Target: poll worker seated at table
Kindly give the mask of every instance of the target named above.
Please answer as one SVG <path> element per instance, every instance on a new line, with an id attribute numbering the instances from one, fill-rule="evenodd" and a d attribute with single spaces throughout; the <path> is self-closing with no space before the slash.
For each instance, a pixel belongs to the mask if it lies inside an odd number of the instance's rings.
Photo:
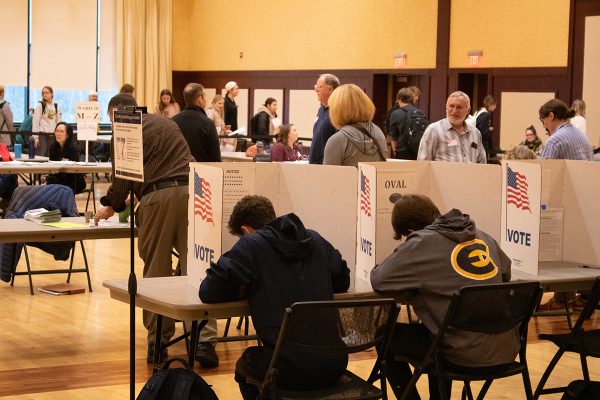
<path id="1" fill-rule="evenodd" d="M 54 142 L 50 145 L 49 152 L 49 159 L 52 161 L 60 161 L 64 160 L 73 161 L 80 161 L 80 151 L 77 142 L 74 138 L 73 128 L 65 122 L 59 122 L 56 126 L 54 132 Z M 61 173 L 49 174 L 46 180 L 46 184 L 59 184 L 70 187 L 75 194 L 83 192 L 86 186 L 84 174 Z"/>
<path id="2" fill-rule="evenodd" d="M 292 124 L 286 124 L 280 127 L 277 141 L 271 148 L 270 156 L 272 161 L 276 161 L 280 162 L 287 161 L 296 161 L 302 158 L 301 157 L 296 146 L 298 135 L 296 126 Z"/>
<path id="3" fill-rule="evenodd" d="M 372 270 L 370 278 L 374 292 L 386 295 L 394 295 L 402 292 L 415 291 L 410 301 L 422 323 L 416 324 L 397 323 L 387 358 L 388 378 L 396 395 L 404 390 L 412 375 L 408 364 L 395 361 L 395 355 L 409 355 L 416 359 L 423 359 L 431 344 L 431 335 L 436 334 L 444 318 L 454 292 L 465 286 L 505 282 L 510 280 L 511 261 L 492 237 L 477 228 L 472 218 L 455 208 L 443 215 L 428 197 L 420 195 L 399 196 L 392 211 L 392 224 L 396 240 L 406 236 L 406 241 L 399 245 L 390 256 Z M 519 335 L 517 330 L 495 335 L 486 335 L 467 332 L 446 333 L 443 352 L 447 361 L 459 366 L 482 367 L 513 362 L 519 350 Z M 430 399 L 436 399 L 439 395 L 436 380 L 429 377 Z M 413 392 L 412 399 L 418 399 L 419 395 Z"/>
<path id="4" fill-rule="evenodd" d="M 199 290 L 200 299 L 205 303 L 215 303 L 247 299 L 255 328 L 264 346 L 247 348 L 237 362 L 235 378 L 244 399 L 256 399 L 258 390 L 243 378 L 249 375 L 261 380 L 266 373 L 282 321 L 285 308 L 298 301 L 332 300 L 335 293 L 348 291 L 350 281 L 349 270 L 339 251 L 315 231 L 305 228 L 301 220 L 293 213 L 276 218 L 271 200 L 261 196 L 246 196 L 237 203 L 230 217 L 228 226 L 231 233 L 240 237 L 239 241 L 215 263 L 208 270 Z M 316 356 L 312 353 L 284 352 L 285 356 L 278 374 L 278 386 L 296 390 L 321 388 L 335 385 L 346 368 L 348 358 L 344 355 L 326 356 Z"/>

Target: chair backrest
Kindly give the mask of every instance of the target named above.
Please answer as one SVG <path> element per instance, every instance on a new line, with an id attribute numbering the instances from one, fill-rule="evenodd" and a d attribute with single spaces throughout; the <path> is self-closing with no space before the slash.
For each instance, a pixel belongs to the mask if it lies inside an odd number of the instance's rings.
<path id="1" fill-rule="evenodd" d="M 398 312 L 395 299 L 370 299 L 366 300 L 334 301 L 299 302 L 286 309 L 273 359 L 277 356 L 283 345 L 290 349 L 306 351 L 347 354 L 362 351 L 384 342 L 391 330 L 396 320 Z"/>
<path id="2" fill-rule="evenodd" d="M 45 208 L 49 210 L 60 209 L 63 216 L 71 217 L 78 216 L 77 208 L 72 188 L 61 185 L 32 185 L 30 186 L 21 186 L 16 188 L 7 207 L 6 214 L 6 218 L 22 218 L 25 212 L 32 209 Z"/>
<path id="3" fill-rule="evenodd" d="M 507 283 L 469 286 L 461 288 L 453 297 L 446 316 L 445 325 L 463 331 L 492 334 L 502 333 L 519 326 L 525 329 L 541 296 L 542 292 L 539 282 L 517 282 L 515 283 Z"/>

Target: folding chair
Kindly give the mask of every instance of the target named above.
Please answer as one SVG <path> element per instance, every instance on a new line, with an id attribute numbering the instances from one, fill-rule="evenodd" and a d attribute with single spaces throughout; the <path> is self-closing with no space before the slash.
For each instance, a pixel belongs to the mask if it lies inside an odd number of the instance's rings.
<path id="1" fill-rule="evenodd" d="M 7 218 L 20 218 L 27 210 L 39 208 L 60 209 L 64 216 L 77 216 L 78 214 L 72 189 L 62 185 L 45 185 L 41 186 L 21 186 L 16 189 L 7 208 Z M 57 259 L 66 260 L 70 258 L 70 265 L 68 269 L 37 270 L 31 269 L 27 248 L 31 243 L 19 244 L 3 244 L 4 248 L 10 246 L 14 250 L 14 256 L 10 262 L 11 287 L 14 283 L 15 275 L 28 275 L 29 281 L 30 293 L 34 295 L 32 280 L 32 275 L 41 274 L 47 274 L 64 273 L 68 274 L 66 282 L 69 282 L 72 273 L 86 272 L 88 285 L 90 293 L 92 289 L 88 263 L 83 241 L 79 240 L 84 260 L 84 268 L 73 268 L 75 249 L 75 242 L 56 242 L 52 244 L 46 243 L 36 244 L 42 250 L 50 252 L 53 246 L 61 245 L 66 246 L 55 253 Z M 21 250 L 25 255 L 27 271 L 17 272 L 16 269 Z"/>
<path id="2" fill-rule="evenodd" d="M 558 387 L 543 389 L 546 382 L 562 356 L 566 352 L 571 352 L 579 354 L 581 362 L 583 377 L 585 381 L 590 381 L 589 371 L 587 363 L 587 356 L 600 358 L 600 329 L 586 331 L 583 325 L 585 321 L 589 320 L 594 312 L 599 307 L 600 295 L 600 275 L 596 279 L 586 305 L 581 312 L 577 321 L 569 333 L 557 334 L 540 334 L 539 338 L 553 342 L 558 348 L 558 350 L 550 362 L 541 379 L 536 389 L 534 397 L 536 399 L 543 394 L 560 393 L 565 391 L 567 387 Z"/>
<path id="3" fill-rule="evenodd" d="M 542 290 L 538 282 L 519 282 L 511 283 L 467 286 L 462 288 L 453 296 L 446 315 L 437 335 L 433 338 L 431 346 L 423 360 L 416 360 L 400 356 L 396 357 L 397 360 L 407 362 L 414 366 L 413 376 L 399 398 L 406 399 L 411 395 L 419 378 L 424 373 L 437 376 L 439 384 L 438 389 L 442 399 L 450 399 L 450 393 L 446 393 L 445 382 L 457 380 L 464 382 L 462 397 L 472 400 L 473 396 L 470 385 L 470 381 L 486 381 L 476 399 L 483 399 L 494 379 L 521 374 L 527 399 L 532 399 L 533 397 L 526 359 L 527 329 L 530 318 L 542 294 Z M 442 353 L 445 336 L 449 329 L 486 334 L 498 334 L 518 329 L 520 340 L 520 348 L 518 360 L 511 363 L 482 368 L 457 366 L 446 361 Z"/>
<path id="4" fill-rule="evenodd" d="M 264 380 L 260 381 L 251 376 L 246 376 L 247 382 L 259 388 L 259 398 L 284 399 L 387 399 L 384 358 L 392 328 L 399 313 L 394 299 L 370 299 L 368 300 L 299 302 L 286 309 L 276 345 Z M 332 354 L 345 355 L 362 351 L 381 345 L 384 350 L 377 358 L 373 371 L 367 381 L 346 370 L 336 385 L 327 389 L 293 391 L 278 387 L 278 373 L 283 352 L 298 351 L 320 354 Z M 371 385 L 376 380 L 380 381 L 381 389 Z"/>

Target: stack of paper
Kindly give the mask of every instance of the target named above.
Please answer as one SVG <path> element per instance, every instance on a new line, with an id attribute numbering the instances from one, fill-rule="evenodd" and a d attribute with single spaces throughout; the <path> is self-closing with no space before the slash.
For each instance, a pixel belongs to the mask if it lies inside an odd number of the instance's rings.
<path id="1" fill-rule="evenodd" d="M 40 223 L 57 222 L 61 220 L 61 212 L 59 209 L 51 210 L 50 211 L 43 208 L 25 211 L 24 219 Z"/>

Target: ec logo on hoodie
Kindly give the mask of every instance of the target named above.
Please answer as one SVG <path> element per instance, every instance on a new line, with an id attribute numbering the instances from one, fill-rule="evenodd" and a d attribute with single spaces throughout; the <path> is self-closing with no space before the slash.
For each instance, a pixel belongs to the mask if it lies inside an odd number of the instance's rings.
<path id="1" fill-rule="evenodd" d="M 477 280 L 484 280 L 496 276 L 498 268 L 491 258 L 488 245 L 483 241 L 479 239 L 475 239 L 470 241 L 459 243 L 453 250 L 451 256 L 451 265 L 457 273 L 467 278 Z"/>

